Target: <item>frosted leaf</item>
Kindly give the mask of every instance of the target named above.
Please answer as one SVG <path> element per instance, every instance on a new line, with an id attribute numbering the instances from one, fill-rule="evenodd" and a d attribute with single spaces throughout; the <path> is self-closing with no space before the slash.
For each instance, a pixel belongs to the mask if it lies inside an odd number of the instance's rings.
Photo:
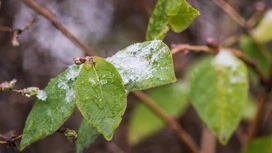
<path id="1" fill-rule="evenodd" d="M 66 95 L 65 100 L 64 98 L 65 102 L 70 102 L 75 99 L 75 94 L 74 89 L 70 88 L 68 84 L 69 81 L 73 81 L 78 77 L 80 69 L 83 67 L 81 65 L 80 68 L 74 68 L 74 65 L 72 65 L 67 69 L 67 73 L 66 73 L 65 77 L 59 79 L 57 85 L 58 88 L 65 91 Z"/>
<path id="2" fill-rule="evenodd" d="M 214 66 L 216 66 L 218 68 L 223 67 L 230 68 L 229 82 L 232 84 L 240 83 L 245 81 L 247 79 L 245 74 L 242 72 L 238 71 L 238 68 L 240 64 L 240 61 L 239 63 L 237 58 L 232 55 L 229 51 L 223 50 L 219 52 L 219 53 L 212 62 Z M 223 84 L 226 82 L 219 82 L 219 83 Z M 225 80 L 220 80 L 223 81 Z"/>
<path id="3" fill-rule="evenodd" d="M 117 69 L 121 75 L 123 80 L 124 85 L 125 85 L 127 90 L 131 91 L 136 90 L 141 90 L 169 83 L 175 81 L 175 78 L 173 68 L 172 57 L 170 53 L 169 49 L 162 41 L 158 40 L 149 41 L 142 43 L 137 43 L 130 46 L 118 52 L 113 56 L 106 59 L 108 61 L 112 63 Z"/>
<path id="4" fill-rule="evenodd" d="M 44 101 L 47 99 L 47 93 L 46 95 L 45 91 L 41 90 L 40 89 L 37 93 L 36 97 L 41 100 Z"/>
<path id="5" fill-rule="evenodd" d="M 92 78 L 90 78 L 89 81 L 91 84 L 96 84 L 95 80 Z"/>
<path id="6" fill-rule="evenodd" d="M 70 80 L 75 80 L 79 74 L 79 73 L 78 69 L 74 69 L 72 68 L 73 66 L 72 64 L 70 67 L 69 65 L 69 70 L 66 75 L 66 79 L 69 81 Z"/>

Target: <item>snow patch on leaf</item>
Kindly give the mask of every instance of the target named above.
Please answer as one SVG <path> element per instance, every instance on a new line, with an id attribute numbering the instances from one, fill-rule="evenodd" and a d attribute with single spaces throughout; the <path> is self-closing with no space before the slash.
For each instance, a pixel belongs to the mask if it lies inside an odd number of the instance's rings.
<path id="1" fill-rule="evenodd" d="M 44 101 L 47 99 L 47 95 L 45 91 L 41 90 L 40 89 L 37 93 L 36 97 L 41 100 Z"/>
<path id="2" fill-rule="evenodd" d="M 58 80 L 57 88 L 58 87 L 60 89 L 64 90 L 66 94 L 65 101 L 67 102 L 71 102 L 74 98 L 75 100 L 75 94 L 74 89 L 71 89 L 68 84 L 68 83 L 71 79 L 72 81 L 76 79 L 79 74 L 79 72 L 82 67 L 82 66 L 78 69 L 74 68 L 74 65 L 70 65 L 72 66 L 69 66 L 68 71 L 66 75 L 66 76 L 61 79 Z"/>
<path id="3" fill-rule="evenodd" d="M 107 60 L 113 64 L 118 70 L 122 77 L 123 81 L 125 85 L 130 83 L 131 82 L 138 82 L 143 80 L 147 80 L 154 77 L 154 76 L 153 72 L 157 70 L 153 68 L 154 63 L 155 64 L 161 65 L 158 61 L 162 58 L 162 55 L 166 53 L 168 50 L 163 47 L 162 48 L 158 48 L 158 47 L 162 42 L 159 40 L 155 40 L 146 45 L 146 44 L 141 43 L 137 43 L 126 48 L 122 51 L 117 52 L 115 55 L 106 59 Z M 163 64 L 161 68 L 162 69 L 164 69 Z"/>
<path id="4" fill-rule="evenodd" d="M 226 51 L 227 50 L 224 50 L 220 51 L 218 55 L 217 55 L 213 61 L 213 63 L 216 67 L 217 65 L 220 66 L 229 67 L 233 70 L 236 70 L 237 68 L 237 63 L 235 59 L 230 52 Z"/>

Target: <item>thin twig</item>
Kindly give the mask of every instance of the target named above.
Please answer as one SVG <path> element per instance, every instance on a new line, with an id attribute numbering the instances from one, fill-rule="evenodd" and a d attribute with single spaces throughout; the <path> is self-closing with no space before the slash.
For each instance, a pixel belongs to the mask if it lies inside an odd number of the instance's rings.
<path id="1" fill-rule="evenodd" d="M 260 42 L 255 36 L 252 30 L 252 27 L 250 27 L 247 21 L 237 12 L 224 0 L 213 0 L 214 3 L 219 7 L 229 16 L 240 26 L 245 30 L 252 39 L 259 49 L 260 51 L 264 56 L 270 62 L 272 61 L 272 57 L 268 50 L 263 43 Z"/>
<path id="2" fill-rule="evenodd" d="M 247 21 L 242 17 L 241 17 L 239 13 L 234 10 L 228 3 L 223 0 L 213 0 L 213 2 L 223 10 L 224 10 L 224 12 L 228 15 L 237 23 L 242 27 L 246 29 L 248 28 L 247 23 Z"/>
<path id="3" fill-rule="evenodd" d="M 12 138 L 13 143 L 14 142 L 17 141 L 22 138 L 22 134 L 19 135 L 14 138 Z M 8 143 L 10 142 L 6 141 L 1 140 L 0 143 L 1 144 L 10 144 Z"/>
<path id="4" fill-rule="evenodd" d="M 40 14 L 46 18 L 59 30 L 68 38 L 75 44 L 83 51 L 88 55 L 96 55 L 96 53 L 92 51 L 78 39 L 61 23 L 60 23 L 54 15 L 48 10 L 42 7 L 32 0 L 23 0 L 24 3 L 33 10 L 39 14 Z"/>
<path id="5" fill-rule="evenodd" d="M 132 93 L 143 102 L 142 103 L 146 105 L 151 111 L 168 125 L 170 129 L 172 129 L 178 136 L 181 140 L 181 141 L 185 143 L 185 145 L 189 148 L 192 153 L 199 153 L 199 149 L 197 145 L 194 141 L 189 135 L 186 131 L 184 131 L 177 121 L 166 114 L 158 105 L 144 93 L 141 91 L 136 91 Z"/>
<path id="6" fill-rule="evenodd" d="M 0 31 L 7 32 L 12 32 L 12 28 L 0 25 Z"/>

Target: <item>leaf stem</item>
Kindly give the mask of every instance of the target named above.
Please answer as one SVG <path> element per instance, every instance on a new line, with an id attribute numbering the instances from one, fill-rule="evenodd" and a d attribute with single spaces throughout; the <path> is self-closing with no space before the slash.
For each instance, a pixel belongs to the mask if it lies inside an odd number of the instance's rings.
<path id="1" fill-rule="evenodd" d="M 185 145 L 189 148 L 192 153 L 199 153 L 199 149 L 197 145 L 194 141 L 189 135 L 186 131 L 184 131 L 177 121 L 171 117 L 166 114 L 156 103 L 143 92 L 141 91 L 136 91 L 132 93 L 143 102 L 142 103 L 148 107 L 153 113 L 167 124 L 169 128 L 173 130 L 180 139 L 181 141 L 185 143 Z"/>

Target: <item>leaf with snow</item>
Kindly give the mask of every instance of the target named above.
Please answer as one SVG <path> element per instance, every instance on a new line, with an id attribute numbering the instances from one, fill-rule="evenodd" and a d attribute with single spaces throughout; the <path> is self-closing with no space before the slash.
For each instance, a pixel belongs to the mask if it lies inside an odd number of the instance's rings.
<path id="1" fill-rule="evenodd" d="M 89 64 L 90 60 L 86 62 L 80 72 L 76 84 L 76 103 L 81 113 L 86 120 L 100 133 L 109 141 L 111 140 L 113 136 L 115 131 L 120 123 L 126 107 L 126 91 L 124 86 L 120 75 L 116 69 L 112 64 L 101 58 L 97 57 L 93 57 L 92 60 L 93 64 Z"/>
<path id="2" fill-rule="evenodd" d="M 244 152 L 242 153 L 271 153 L 272 147 L 272 137 L 259 137 L 261 138 L 257 138 L 250 143 L 249 144 L 246 148 Z"/>
<path id="3" fill-rule="evenodd" d="M 99 134 L 93 126 L 89 123 L 88 122 L 87 120 L 83 119 L 79 129 L 78 132 L 78 137 L 76 143 L 76 152 L 79 153 L 83 153 L 84 151 L 84 149 L 88 148 L 90 144 L 92 144 L 99 135 Z"/>
<path id="4" fill-rule="evenodd" d="M 146 38 L 147 40 L 162 39 L 164 38 L 169 29 L 169 25 L 174 32 L 180 32 L 186 29 L 193 21 L 199 14 L 199 12 L 192 7 L 184 0 L 158 0 L 158 1 L 153 12 L 151 17 L 150 17 L 147 31 Z"/>
<path id="5" fill-rule="evenodd" d="M 74 90 L 76 79 L 78 75 L 80 67 L 79 66 L 71 65 L 67 70 L 60 74 L 49 82 L 48 86 L 45 88 L 44 92 L 40 91 L 37 96 L 39 99 L 35 103 L 31 111 L 28 116 L 26 121 L 22 139 L 20 145 L 20 150 L 22 150 L 26 147 L 37 141 L 42 139 L 50 135 L 56 131 L 68 118 L 72 113 L 76 105 L 75 102 L 75 95 Z"/>
<path id="6" fill-rule="evenodd" d="M 171 83 L 176 81 L 173 66 L 172 56 L 168 47 L 162 41 L 158 40 L 148 41 L 141 43 L 137 43 L 126 48 L 118 52 L 112 57 L 106 59 L 114 65 L 117 69 L 121 75 L 125 86 L 128 91 L 142 90 L 154 87 Z"/>
<path id="7" fill-rule="evenodd" d="M 213 60 L 207 60 L 200 63 L 192 70 L 191 76 L 190 99 L 198 114 L 207 126 L 216 136 L 222 144 L 226 144 L 235 130 L 241 120 L 244 106 L 247 99 L 248 93 L 248 82 L 247 69 L 243 62 L 242 62 L 231 54 L 230 52 L 222 50 Z"/>

